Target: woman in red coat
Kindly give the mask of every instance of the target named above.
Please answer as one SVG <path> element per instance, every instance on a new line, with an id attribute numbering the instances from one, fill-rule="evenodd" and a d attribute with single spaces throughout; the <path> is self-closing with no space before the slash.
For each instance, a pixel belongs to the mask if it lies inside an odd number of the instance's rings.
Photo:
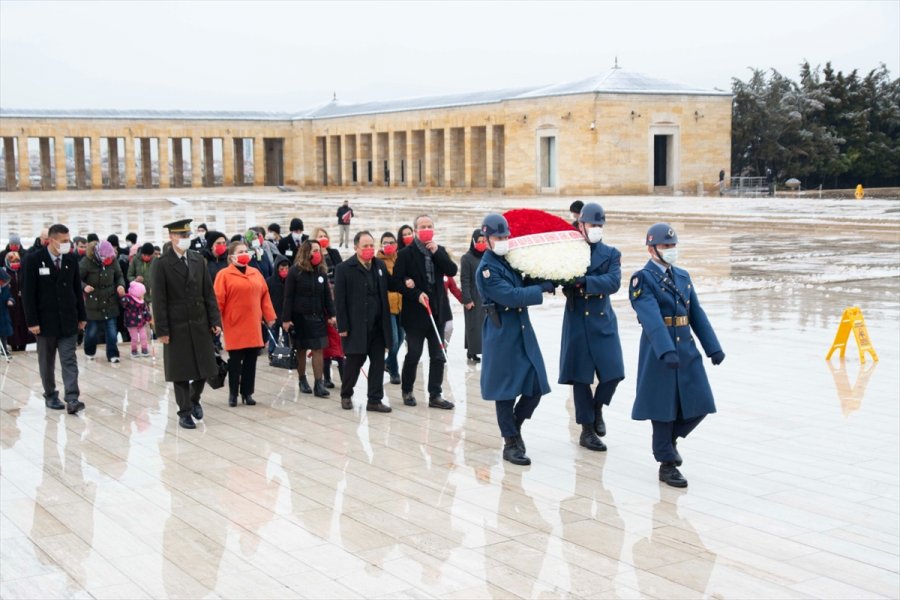
<path id="1" fill-rule="evenodd" d="M 264 346 L 260 324 L 264 321 L 271 329 L 276 317 L 264 278 L 257 268 L 248 266 L 251 257 L 247 245 L 242 241 L 235 241 L 228 246 L 228 267 L 219 272 L 214 283 L 214 288 L 222 320 L 225 347 L 229 355 L 229 406 L 236 407 L 238 391 L 244 404 L 255 405 L 255 401 L 252 397 L 255 385 L 256 364 L 259 350 Z"/>

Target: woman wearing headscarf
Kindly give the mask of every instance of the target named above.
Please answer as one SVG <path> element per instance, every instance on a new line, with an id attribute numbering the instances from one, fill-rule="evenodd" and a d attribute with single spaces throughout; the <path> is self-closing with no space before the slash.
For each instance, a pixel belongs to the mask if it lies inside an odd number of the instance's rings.
<path id="1" fill-rule="evenodd" d="M 480 229 L 475 229 L 471 236 L 469 249 L 461 259 L 461 283 L 462 303 L 464 307 L 465 327 L 465 343 L 468 361 L 476 363 L 480 362 L 480 357 L 482 345 L 482 325 L 484 318 L 481 298 L 476 286 L 476 276 L 480 262 L 487 247 L 485 237 Z"/>
<path id="2" fill-rule="evenodd" d="M 119 297 L 126 295 L 125 280 L 117 256 L 118 252 L 109 241 L 91 243 L 85 256 L 78 265 L 85 296 L 85 307 L 88 321 L 85 334 L 84 345 L 85 356 L 92 361 L 96 352 L 99 329 L 104 327 L 107 360 L 112 363 L 120 362 L 117 344 L 117 320 L 120 314 Z"/>
<path id="3" fill-rule="evenodd" d="M 15 305 L 8 307 L 13 327 L 13 332 L 8 339 L 8 344 L 13 351 L 24 351 L 27 344 L 37 341 L 27 327 L 22 299 L 22 286 L 24 279 L 22 268 L 21 255 L 19 251 L 8 251 L 2 263 L 10 274 L 10 293 Z"/>
<path id="4" fill-rule="evenodd" d="M 242 242 L 233 242 L 228 248 L 229 265 L 217 275 L 214 289 L 221 316 L 225 346 L 229 356 L 228 364 L 229 406 L 236 407 L 238 392 L 244 405 L 256 405 L 252 395 L 255 390 L 255 381 L 257 357 L 264 344 L 260 325 L 273 326 L 276 317 L 265 280 L 258 270 L 250 267 L 251 255 L 249 248 Z"/>
<path id="5" fill-rule="evenodd" d="M 300 244 L 295 262 L 289 271 L 285 284 L 285 295 L 282 315 L 283 327 L 287 332 L 293 327 L 294 345 L 297 349 L 299 386 L 303 393 L 313 393 L 318 397 L 326 397 L 330 395 L 323 383 L 323 349 L 328 346 L 327 323 L 335 324 L 335 308 L 320 247 L 317 241 L 307 240 Z M 314 379 L 314 387 L 310 388 L 306 376 L 306 352 L 311 351 Z"/>

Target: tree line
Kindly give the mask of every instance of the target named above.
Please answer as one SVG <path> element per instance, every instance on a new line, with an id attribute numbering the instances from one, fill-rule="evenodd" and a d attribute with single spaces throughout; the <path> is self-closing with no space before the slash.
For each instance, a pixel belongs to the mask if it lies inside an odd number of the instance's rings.
<path id="1" fill-rule="evenodd" d="M 867 187 L 900 186 L 900 79 L 892 79 L 884 63 L 862 76 L 856 69 L 847 74 L 833 69 L 830 62 L 822 68 L 804 62 L 800 68 L 799 81 L 794 81 L 775 70 L 754 69 L 747 82 L 733 77 L 732 176 L 763 176 L 770 167 L 781 186 L 787 178 L 799 178 L 803 188 L 851 188 L 860 183 Z"/>

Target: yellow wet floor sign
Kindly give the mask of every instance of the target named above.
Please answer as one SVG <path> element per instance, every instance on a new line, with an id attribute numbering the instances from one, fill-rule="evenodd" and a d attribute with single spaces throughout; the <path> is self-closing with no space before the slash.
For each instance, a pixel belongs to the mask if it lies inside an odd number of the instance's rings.
<path id="1" fill-rule="evenodd" d="M 865 353 L 869 352 L 875 362 L 879 360 L 868 334 L 863 315 L 859 307 L 848 307 L 843 312 L 840 324 L 833 343 L 825 359 L 829 361 L 835 350 L 840 349 L 840 359 L 844 358 L 851 330 L 855 338 L 861 363 L 865 363 Z"/>

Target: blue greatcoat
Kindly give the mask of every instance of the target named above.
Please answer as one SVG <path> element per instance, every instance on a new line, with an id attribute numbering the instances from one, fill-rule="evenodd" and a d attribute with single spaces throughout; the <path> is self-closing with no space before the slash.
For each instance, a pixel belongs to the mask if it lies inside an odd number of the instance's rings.
<path id="1" fill-rule="evenodd" d="M 673 267 L 674 284 L 651 260 L 643 269 L 634 273 L 630 281 L 629 296 L 643 330 L 640 343 L 636 397 L 632 413 L 632 419 L 669 422 L 676 419 L 679 400 L 683 418 L 687 419 L 716 412 L 714 400 L 700 354 L 695 343 L 694 334 L 699 339 L 707 356 L 722 350 L 710 323 L 698 300 L 689 273 L 684 269 Z M 667 351 L 678 351 L 680 365 L 678 369 L 667 368 L 661 358 Z M 688 316 L 689 324 L 684 326 L 665 326 L 664 317 Z"/>
<path id="2" fill-rule="evenodd" d="M 482 257 L 476 273 L 476 286 L 485 306 L 493 305 L 499 319 L 500 327 L 496 325 L 490 317 L 485 317 L 482 327 L 482 348 L 481 395 L 486 400 L 512 400 L 521 395 L 531 395 L 537 386 L 543 395 L 549 393 L 550 389 L 542 356 L 527 310 L 528 306 L 541 304 L 543 299 L 541 288 L 535 285 L 525 287 L 519 274 L 512 269 L 506 261 L 488 249 Z"/>
<path id="3" fill-rule="evenodd" d="M 562 333 L 558 382 L 562 384 L 593 384 L 595 372 L 600 383 L 624 379 L 624 366 L 616 316 L 611 305 L 610 296 L 619 290 L 621 283 L 621 253 L 616 249 L 601 243 L 591 244 L 591 263 L 585 275 L 585 287 L 566 289 L 567 300 Z"/>

